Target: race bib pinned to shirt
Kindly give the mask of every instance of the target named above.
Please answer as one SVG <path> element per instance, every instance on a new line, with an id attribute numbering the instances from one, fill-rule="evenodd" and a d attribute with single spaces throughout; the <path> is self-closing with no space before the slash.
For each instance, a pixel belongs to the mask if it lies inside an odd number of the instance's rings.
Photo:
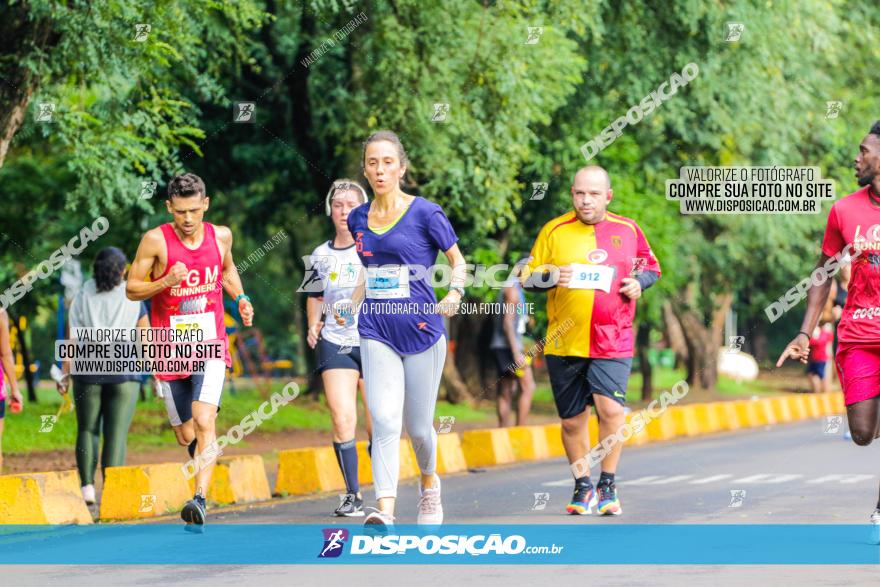
<path id="1" fill-rule="evenodd" d="M 390 266 L 372 267 L 366 267 L 366 297 L 372 299 L 394 299 L 410 297 L 409 276 L 408 265 L 391 265 Z"/>
<path id="2" fill-rule="evenodd" d="M 170 316 L 170 327 L 176 330 L 183 330 L 190 331 L 201 330 L 203 334 L 202 340 L 216 340 L 217 338 L 215 317 L 213 312 L 206 312 L 205 313 L 178 315 L 174 315 Z"/>
<path id="3" fill-rule="evenodd" d="M 572 275 L 568 285 L 569 289 L 598 289 L 610 293 L 611 286 L 615 271 L 613 267 L 603 265 L 591 264 L 571 264 L 572 271 Z"/>

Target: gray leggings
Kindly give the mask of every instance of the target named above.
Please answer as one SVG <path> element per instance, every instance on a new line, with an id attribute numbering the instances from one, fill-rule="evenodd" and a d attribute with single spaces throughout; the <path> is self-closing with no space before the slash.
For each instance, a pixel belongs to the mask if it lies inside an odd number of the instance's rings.
<path id="1" fill-rule="evenodd" d="M 431 348 L 414 355 L 401 355 L 384 343 L 370 339 L 361 338 L 361 350 L 367 401 L 372 419 L 373 430 L 371 459 L 376 498 L 396 497 L 400 466 L 400 440 L 403 423 L 411 440 L 422 475 L 430 475 L 436 470 L 436 433 L 433 427 L 434 411 L 446 353 L 446 337 L 442 336 Z"/>

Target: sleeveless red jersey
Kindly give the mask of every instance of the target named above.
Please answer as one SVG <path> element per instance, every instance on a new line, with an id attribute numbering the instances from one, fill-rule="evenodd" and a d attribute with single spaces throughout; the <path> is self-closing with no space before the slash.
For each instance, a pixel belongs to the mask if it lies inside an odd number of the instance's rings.
<path id="1" fill-rule="evenodd" d="M 197 322 L 205 332 L 204 341 L 219 340 L 223 342 L 226 367 L 232 365 L 224 319 L 222 276 L 222 260 L 212 224 L 204 222 L 204 239 L 196 250 L 185 246 L 170 223 L 160 226 L 166 243 L 167 261 L 165 270 L 160 276 L 151 276 L 152 281 L 163 279 L 177 262 L 182 262 L 188 270 L 187 276 L 176 286 L 162 290 L 151 298 L 151 328 L 173 328 L 182 323 L 189 324 Z M 162 380 L 175 380 L 189 377 L 189 373 L 156 373 L 156 378 Z"/>

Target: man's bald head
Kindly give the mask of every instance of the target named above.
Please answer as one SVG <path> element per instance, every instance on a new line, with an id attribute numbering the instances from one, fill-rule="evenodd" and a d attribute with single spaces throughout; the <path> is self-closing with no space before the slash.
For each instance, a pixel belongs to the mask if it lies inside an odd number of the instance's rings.
<path id="1" fill-rule="evenodd" d="M 581 168 L 575 173 L 574 183 L 577 184 L 579 177 L 590 182 L 601 180 L 605 182 L 605 189 L 611 189 L 611 181 L 608 172 L 600 166 L 594 165 L 589 165 Z"/>
<path id="2" fill-rule="evenodd" d="M 586 224 L 596 224 L 604 220 L 607 207 L 612 197 L 610 177 L 606 170 L 599 166 L 591 165 L 579 169 L 575 175 L 571 191 L 573 208 L 578 219 Z"/>

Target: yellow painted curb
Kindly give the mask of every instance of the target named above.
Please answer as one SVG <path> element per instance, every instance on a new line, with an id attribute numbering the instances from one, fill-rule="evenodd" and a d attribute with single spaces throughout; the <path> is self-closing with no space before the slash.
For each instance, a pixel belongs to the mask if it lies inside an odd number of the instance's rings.
<path id="1" fill-rule="evenodd" d="M 118 520 L 153 517 L 180 510 L 186 502 L 193 496 L 183 471 L 183 463 L 162 463 L 164 464 L 114 467 L 107 468 L 100 508 L 100 518 L 104 520 Z"/>
<path id="2" fill-rule="evenodd" d="M 407 479 L 419 476 L 420 472 L 415 453 L 409 438 L 403 438 L 400 442 L 400 466 L 399 479 Z"/>
<path id="3" fill-rule="evenodd" d="M 650 440 L 655 441 L 667 440 L 675 437 L 677 433 L 677 429 L 675 419 L 671 412 L 667 409 L 660 417 L 653 419 L 646 425 L 646 430 Z"/>
<path id="4" fill-rule="evenodd" d="M 676 436 L 683 436 L 690 437 L 697 436 L 700 432 L 697 416 L 693 406 L 673 406 L 667 410 L 672 416 L 675 428 L 675 432 Z"/>
<path id="5" fill-rule="evenodd" d="M 719 412 L 715 407 L 713 403 L 707 403 L 703 404 L 697 404 L 693 406 L 694 411 L 697 421 L 700 433 L 713 433 L 722 430 L 721 416 Z"/>
<path id="6" fill-rule="evenodd" d="M 741 422 L 735 405 L 729 401 L 721 401 L 709 404 L 712 410 L 717 414 L 720 424 L 722 430 L 726 431 L 737 430 L 743 427 Z"/>
<path id="7" fill-rule="evenodd" d="M 551 457 L 562 457 L 566 455 L 561 436 L 561 424 L 546 424 L 544 428 L 549 452 Z"/>
<path id="8" fill-rule="evenodd" d="M 768 400 L 771 405 L 777 422 L 784 423 L 793 421 L 793 416 L 790 404 L 785 396 L 781 396 L 779 397 L 773 397 Z"/>
<path id="9" fill-rule="evenodd" d="M 440 474 L 461 472 L 467 470 L 467 464 L 462 450 L 460 436 L 456 433 L 444 433 L 438 435 L 437 439 L 438 443 L 437 448 L 437 472 Z"/>
<path id="10" fill-rule="evenodd" d="M 821 415 L 826 416 L 834 414 L 834 405 L 831 393 L 822 393 L 817 396 L 818 398 L 820 411 Z"/>
<path id="11" fill-rule="evenodd" d="M 631 412 L 626 415 L 626 422 L 631 432 L 631 436 L 627 439 L 625 444 L 629 446 L 637 446 L 649 443 L 650 439 L 645 426 L 645 419 L 648 417 L 644 410 Z M 635 419 L 636 414 L 641 414 L 640 420 Z"/>
<path id="12" fill-rule="evenodd" d="M 360 441 L 356 443 L 356 447 L 358 458 L 358 473 L 359 483 L 362 485 L 370 484 L 373 482 L 371 458 L 367 449 L 369 442 L 367 441 Z"/>
<path id="13" fill-rule="evenodd" d="M 267 500 L 271 499 L 271 493 L 262 457 L 258 455 L 238 455 L 218 458 L 212 474 L 211 482 L 206 496 L 208 500 L 218 504 L 236 504 Z M 189 485 L 191 492 L 195 492 L 195 478 L 190 478 Z"/>
<path id="14" fill-rule="evenodd" d="M 758 414 L 756 402 L 749 400 L 738 400 L 733 402 L 735 407 L 741 427 L 746 428 L 756 427 L 762 424 Z"/>
<path id="15" fill-rule="evenodd" d="M 515 460 L 509 437 L 505 429 L 481 429 L 464 431 L 462 441 L 462 448 L 468 468 L 477 468 L 500 464 L 511 463 Z"/>
<path id="16" fill-rule="evenodd" d="M 61 471 L 0 476 L 0 524 L 92 524 L 92 518 L 81 494 L 78 474 L 74 471 Z"/>
<path id="17" fill-rule="evenodd" d="M 550 454 L 545 432 L 543 428 L 539 426 L 519 426 L 506 428 L 515 460 L 535 460 L 548 458 Z"/>
<path id="18" fill-rule="evenodd" d="M 777 421 L 770 398 L 761 398 L 752 402 L 756 405 L 756 409 L 759 425 L 772 425 L 777 423 Z"/>
<path id="19" fill-rule="evenodd" d="M 805 401 L 807 409 L 808 418 L 818 418 L 822 415 L 821 410 L 819 399 L 817 394 L 805 394 Z"/>
<path id="20" fill-rule="evenodd" d="M 279 451 L 278 473 L 274 490 L 274 494 L 281 494 L 298 495 L 322 491 L 330 491 L 343 489 L 345 485 L 332 447 L 314 447 Z"/>
<path id="21" fill-rule="evenodd" d="M 833 414 L 842 414 L 846 413 L 846 409 L 844 395 L 842 392 L 834 392 L 829 395 L 831 395 L 833 410 Z"/>
<path id="22" fill-rule="evenodd" d="M 793 420 L 797 421 L 805 419 L 808 417 L 808 413 L 805 396 L 798 394 L 793 394 L 787 397 L 791 409 Z"/>

